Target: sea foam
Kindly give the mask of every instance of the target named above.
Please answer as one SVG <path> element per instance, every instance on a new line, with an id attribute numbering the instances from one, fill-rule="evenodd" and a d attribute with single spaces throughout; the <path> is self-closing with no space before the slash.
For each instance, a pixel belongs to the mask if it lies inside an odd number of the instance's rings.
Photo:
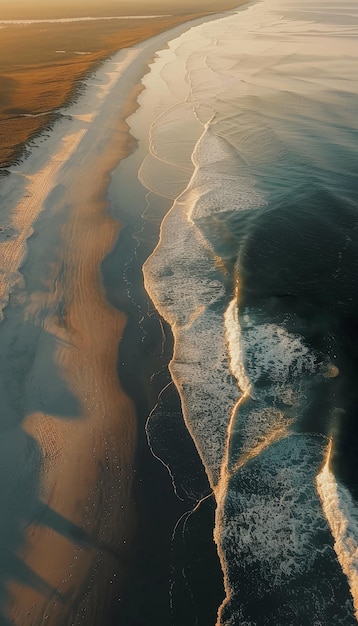
<path id="1" fill-rule="evenodd" d="M 233 626 L 238 623 L 254 626 L 261 624 L 354 624 L 352 605 L 335 556 L 328 526 L 317 496 L 315 485 L 315 477 L 322 463 L 326 442 L 322 437 L 304 434 L 294 434 L 274 443 L 249 462 L 230 478 L 218 510 L 215 536 L 224 567 L 226 581 L 227 597 L 219 612 L 219 623 L 226 626 Z"/>
<path id="2" fill-rule="evenodd" d="M 355 615 L 358 620 L 358 508 L 351 495 L 348 489 L 336 479 L 330 468 L 330 461 L 332 442 L 327 448 L 326 461 L 316 479 L 317 489 L 322 502 L 323 510 L 331 529 L 335 541 L 334 546 L 337 556 L 343 570 L 347 577 L 354 602 Z"/>
<path id="3" fill-rule="evenodd" d="M 162 222 L 160 240 L 157 248 L 144 266 L 145 286 L 163 317 L 170 323 L 175 339 L 174 353 L 170 369 L 182 399 L 182 404 L 187 425 L 194 439 L 213 486 L 217 484 L 225 455 L 228 426 L 232 410 L 240 394 L 237 384 L 229 370 L 224 319 L 224 313 L 229 301 L 212 246 L 198 226 L 201 219 L 208 214 L 212 217 L 222 212 L 236 212 L 249 209 L 250 187 L 247 183 L 246 194 L 242 201 L 237 187 L 231 188 L 237 183 L 234 176 L 222 179 L 220 172 L 233 170 L 232 151 L 223 138 L 217 137 L 206 127 L 193 152 L 195 171 L 187 188 L 174 203 L 172 209 Z M 262 197 L 252 189 L 252 201 L 251 208 L 255 209 L 264 202 Z M 218 196 L 218 186 L 221 182 L 221 192 Z"/>
<path id="4" fill-rule="evenodd" d="M 343 509 L 342 496 L 330 512 L 317 495 L 316 475 L 320 473 L 328 441 L 329 415 L 318 430 L 311 403 L 330 383 L 327 374 L 328 355 L 315 351 L 305 334 L 303 319 L 290 317 L 289 305 L 276 307 L 275 314 L 260 301 L 241 264 L 246 224 L 253 225 L 257 215 L 273 210 L 272 189 L 281 203 L 295 193 L 298 199 L 311 180 L 302 180 L 302 174 L 316 170 L 318 181 L 323 172 L 352 171 L 356 164 L 351 129 L 345 121 L 356 95 L 352 86 L 353 61 L 356 57 L 356 11 L 351 1 L 341 14 L 335 1 L 330 1 L 323 12 L 319 1 L 270 0 L 251 5 L 237 13 L 193 29 L 172 46 L 178 62 L 171 60 L 170 72 L 161 70 L 178 97 L 173 78 L 176 66 L 186 70 L 185 101 L 203 128 L 192 155 L 195 170 L 185 191 L 178 196 L 162 224 L 159 245 L 144 267 L 145 285 L 158 309 L 172 327 L 175 343 L 171 371 L 181 396 L 185 419 L 208 473 L 218 503 L 215 536 L 224 572 L 227 597 L 219 612 L 218 622 L 221 626 L 291 624 L 354 624 L 355 620 L 346 577 L 354 579 L 353 549 L 342 568 L 332 546 L 339 543 L 333 521 Z M 153 140 L 154 153 L 173 163 L 174 145 L 162 147 L 165 127 Z M 271 232 L 267 218 L 267 238 L 280 250 L 284 243 Z M 255 268 L 260 252 L 253 245 L 251 266 Z M 338 164 L 330 143 L 342 147 Z M 340 55 L 333 51 L 340 36 Z M 351 12 L 355 17 L 350 28 L 347 17 Z M 229 231 L 233 239 L 224 240 Z"/>

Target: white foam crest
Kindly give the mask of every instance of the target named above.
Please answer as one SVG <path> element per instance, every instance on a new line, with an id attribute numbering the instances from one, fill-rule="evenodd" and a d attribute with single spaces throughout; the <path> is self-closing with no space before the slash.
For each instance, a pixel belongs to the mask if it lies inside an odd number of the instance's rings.
<path id="1" fill-rule="evenodd" d="M 170 368 L 173 377 L 181 395 L 184 414 L 187 420 L 188 427 L 193 437 L 206 468 L 212 485 L 216 485 L 218 481 L 220 470 L 226 451 L 226 440 L 229 417 L 238 396 L 238 391 L 235 379 L 228 372 L 227 356 L 221 315 L 214 311 L 207 310 L 195 319 L 190 328 L 176 330 L 175 335 L 175 349 Z"/>
<path id="2" fill-rule="evenodd" d="M 241 326 L 241 351 L 246 374 L 251 383 L 250 402 L 240 408 L 239 416 L 234 428 L 241 435 L 241 444 L 235 451 L 235 455 L 231 462 L 232 466 L 235 461 L 238 466 L 249 457 L 259 454 L 276 440 L 285 436 L 291 423 L 304 413 L 307 400 L 307 389 L 315 383 L 315 376 L 320 374 L 315 354 L 308 349 L 299 335 L 288 332 L 284 326 L 275 324 L 260 324 L 247 327 Z"/>
<path id="3" fill-rule="evenodd" d="M 283 325 L 264 323 L 259 323 L 247 309 L 240 326 L 236 303 L 234 299 L 230 304 L 225 314 L 226 335 L 228 344 L 230 368 L 244 393 L 245 400 L 239 402 L 236 413 L 232 418 L 230 425 L 226 471 L 230 473 L 245 464 L 249 459 L 259 455 L 266 448 L 286 436 L 290 427 L 300 414 L 304 414 L 307 402 L 307 390 L 321 380 L 321 367 L 316 362 L 316 355 L 309 350 L 299 335 L 288 332 Z M 224 471 L 223 480 L 226 480 Z"/>
<path id="4" fill-rule="evenodd" d="M 252 187 L 252 179 L 221 173 L 217 170 L 215 174 L 201 168 L 197 178 L 197 199 L 191 215 L 192 220 L 200 220 L 221 213 L 252 210 L 261 207 L 264 203 L 261 195 Z"/>
<path id="5" fill-rule="evenodd" d="M 229 305 L 225 313 L 225 326 L 229 357 L 229 367 L 244 395 L 238 402 L 236 410 L 233 414 L 230 424 L 226 463 L 222 477 L 225 490 L 227 474 L 239 468 L 251 458 L 259 455 L 268 446 L 285 437 L 297 411 L 303 411 L 305 400 L 305 392 L 308 385 L 313 383 L 316 370 L 315 357 L 303 343 L 301 338 L 288 332 L 284 327 L 274 324 L 255 324 L 247 312 L 244 316 L 246 324 L 240 325 L 237 299 L 235 298 Z"/>
<path id="6" fill-rule="evenodd" d="M 220 213 L 251 210 L 259 208 L 265 205 L 266 201 L 265 195 L 256 189 L 253 178 L 248 176 L 242 176 L 238 174 L 237 154 L 224 138 L 215 135 L 215 130 L 209 122 L 205 130 L 197 144 L 193 153 L 193 161 L 196 167 L 194 191 L 195 197 L 190 214 L 191 219 L 198 220 Z"/>
<path id="7" fill-rule="evenodd" d="M 230 303 L 225 313 L 225 331 L 228 348 L 230 363 L 230 370 L 237 379 L 239 386 L 243 393 L 248 394 L 251 388 L 250 380 L 247 376 L 245 369 L 242 348 L 242 343 L 241 330 L 239 322 L 237 298 L 235 298 Z"/>
<path id="8" fill-rule="evenodd" d="M 315 476 L 322 461 L 323 438 L 310 435 L 291 435 L 265 449 L 258 459 L 240 469 L 224 497 L 224 505 L 218 509 L 215 539 L 224 555 L 229 568 L 228 574 L 230 585 L 234 590 L 240 585 L 240 581 L 235 579 L 230 580 L 230 573 L 244 567 L 254 568 L 258 594 L 268 588 L 276 588 L 309 571 L 321 550 L 314 539 L 326 526 L 315 488 Z"/>
<path id="9" fill-rule="evenodd" d="M 223 321 L 223 304 L 225 292 L 222 282 L 216 278 L 215 260 L 207 243 L 193 223 L 186 218 L 190 207 L 191 192 L 190 188 L 174 204 L 162 224 L 160 241 L 156 249 L 144 266 L 145 286 L 163 317 L 171 324 L 175 339 L 174 355 L 170 368 L 176 384 L 179 390 L 188 427 L 196 443 L 212 484 L 217 483 L 225 451 L 227 428 L 230 412 L 238 394 L 236 381 L 229 375 Z"/>
<path id="10" fill-rule="evenodd" d="M 270 323 L 257 323 L 247 309 L 242 318 L 242 340 L 241 344 L 244 357 L 245 369 L 249 379 L 254 386 L 266 378 L 279 388 L 292 382 L 298 377 L 304 375 L 310 376 L 317 372 L 316 356 L 305 344 L 301 335 L 289 332 L 282 324 Z"/>
<path id="11" fill-rule="evenodd" d="M 171 372 L 181 395 L 184 412 L 188 426 L 202 458 L 212 484 L 217 483 L 226 452 L 227 431 L 231 413 L 240 395 L 235 379 L 230 375 L 228 366 L 226 340 L 223 315 L 227 303 L 225 292 L 221 278 L 214 278 L 217 272 L 213 250 L 194 223 L 198 219 L 225 211 L 255 208 L 263 203 L 262 195 L 253 191 L 246 180 L 245 196 L 242 189 L 242 180 L 236 185 L 234 151 L 224 139 L 211 133 L 209 122 L 195 147 L 192 159 L 195 166 L 195 171 L 186 190 L 176 201 L 161 225 L 160 243 L 143 268 L 146 288 L 163 317 L 170 323 L 175 337 L 175 346 Z M 146 160 L 141 168 L 141 180 L 145 179 Z M 156 151 L 162 150 L 156 143 Z M 154 124 L 151 131 L 155 133 Z"/>
<path id="12" fill-rule="evenodd" d="M 226 453 L 227 433 L 232 411 L 240 396 L 236 380 L 229 372 L 224 317 L 227 300 L 221 277 L 217 279 L 214 253 L 209 243 L 195 225 L 194 220 L 224 211 L 236 211 L 245 208 L 255 208 L 263 203 L 262 195 L 249 191 L 244 201 L 237 188 L 233 195 L 227 185 L 230 176 L 229 171 L 235 168 L 233 151 L 224 139 L 215 136 L 206 128 L 195 148 L 193 155 L 195 170 L 187 189 L 176 201 L 162 223 L 159 245 L 143 267 L 146 288 L 161 314 L 171 325 L 175 339 L 174 355 L 170 367 L 173 378 L 180 392 L 185 418 L 203 461 L 212 485 L 217 485 Z"/>
<path id="13" fill-rule="evenodd" d="M 171 210 L 162 222 L 160 242 L 152 255 L 146 262 L 144 266 L 145 276 L 148 281 L 148 287 L 155 300 L 165 312 L 164 316 L 173 327 L 189 327 L 197 315 L 201 314 L 203 308 L 213 305 L 223 297 L 224 291 L 222 283 L 214 278 L 215 268 L 214 261 L 206 243 L 200 233 L 187 218 L 188 207 L 186 203 L 186 194 L 174 203 Z"/>
<path id="14" fill-rule="evenodd" d="M 222 139 L 209 132 L 203 132 L 195 147 L 193 154 L 193 161 L 196 166 L 202 168 L 209 165 L 215 165 L 222 161 L 226 161 L 233 157 L 233 150 L 230 149 L 227 143 Z M 206 124 L 206 129 L 210 128 L 210 124 Z"/>
<path id="15" fill-rule="evenodd" d="M 317 488 L 322 504 L 323 510 L 330 527 L 334 540 L 334 548 L 343 571 L 348 580 L 354 603 L 355 615 L 358 621 L 358 508 L 347 488 L 336 479 L 330 468 L 331 444 L 328 447 L 326 461 L 316 480 Z"/>
<path id="16" fill-rule="evenodd" d="M 234 185 L 233 151 L 224 139 L 212 135 L 206 131 L 202 134 L 202 128 L 195 116 L 197 103 L 192 99 L 190 73 L 200 71 L 200 63 L 204 63 L 205 71 L 211 74 L 211 80 L 215 82 L 215 75 L 205 64 L 205 54 L 201 55 L 199 64 L 197 50 L 210 44 L 210 38 L 197 38 L 195 31 L 189 31 L 178 41 L 170 44 L 169 63 L 160 69 L 160 79 L 166 83 L 171 95 L 183 100 L 161 114 L 154 121 L 150 130 L 150 154 L 141 166 L 140 177 L 145 186 L 167 196 L 167 187 L 164 172 L 169 172 L 165 163 L 177 164 L 178 158 L 171 143 L 170 128 L 174 128 L 176 140 L 183 111 L 185 121 L 195 125 L 195 136 L 202 135 L 192 155 L 195 171 L 187 189 L 177 200 L 162 223 L 159 246 L 144 267 L 145 285 L 160 312 L 171 325 L 175 336 L 175 351 L 171 368 L 174 379 L 179 388 L 188 425 L 213 483 L 217 482 L 219 469 L 224 457 L 227 426 L 232 408 L 239 395 L 236 382 L 228 370 L 225 333 L 223 321 L 225 294 L 221 280 L 214 277 L 217 272 L 214 256 L 209 244 L 188 217 L 195 219 L 226 210 L 237 210 L 238 193 L 230 191 Z M 156 79 L 156 88 L 161 96 L 163 90 Z M 220 204 L 220 194 L 225 194 L 227 201 Z M 187 57 L 192 55 L 192 63 L 187 64 Z M 180 155 L 179 162 L 184 163 Z"/>
<path id="17" fill-rule="evenodd" d="M 237 467 L 240 467 L 242 463 L 249 458 L 253 458 L 262 452 L 262 450 L 287 435 L 288 429 L 293 420 L 288 416 L 286 412 L 275 407 L 265 406 L 259 406 L 255 408 L 250 406 L 249 415 L 242 415 L 243 429 L 243 434 L 241 448 L 243 456 L 239 460 Z M 246 407 L 243 408 L 244 413 Z"/>
<path id="18" fill-rule="evenodd" d="M 187 190 L 178 198 L 162 223 L 159 245 L 143 267 L 146 288 L 161 314 L 171 325 L 175 339 L 174 355 L 170 366 L 173 377 L 181 395 L 185 418 L 213 485 L 217 484 L 226 449 L 226 436 L 230 414 L 239 394 L 236 381 L 231 375 L 228 368 L 226 342 L 223 316 L 226 303 L 225 289 L 221 280 L 217 275 L 214 255 L 209 244 L 188 216 L 193 212 L 197 199 L 196 182 L 200 168 L 197 166 Z"/>

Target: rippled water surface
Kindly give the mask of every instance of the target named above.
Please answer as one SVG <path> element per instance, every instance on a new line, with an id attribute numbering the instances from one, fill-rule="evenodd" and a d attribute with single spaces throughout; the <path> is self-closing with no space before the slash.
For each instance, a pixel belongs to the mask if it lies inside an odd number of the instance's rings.
<path id="1" fill-rule="evenodd" d="M 358 320 L 358 206 L 357 201 L 358 7 L 356 1 L 263 0 L 187 31 L 161 52 L 148 77 L 134 131 L 141 129 L 146 111 L 152 115 L 149 149 L 139 171 L 141 183 L 148 189 L 146 219 L 157 219 L 156 209 L 160 195 L 174 203 L 162 223 L 159 245 L 144 266 L 145 286 L 158 309 L 171 326 L 175 340 L 171 372 L 180 394 L 186 423 L 205 466 L 217 503 L 215 537 L 225 578 L 226 598 L 218 613 L 218 625 L 355 624 L 358 610 L 358 548 L 356 391 Z"/>

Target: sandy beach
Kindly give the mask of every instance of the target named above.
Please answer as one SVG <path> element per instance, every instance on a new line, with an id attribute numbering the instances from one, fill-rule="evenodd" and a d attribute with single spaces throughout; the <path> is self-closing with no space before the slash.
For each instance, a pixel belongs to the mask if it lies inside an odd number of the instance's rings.
<path id="1" fill-rule="evenodd" d="M 37 500 L 37 514 L 26 516 L 21 548 L 17 555 L 23 566 L 37 582 L 32 584 L 18 576 L 6 583 L 7 598 L 3 612 L 15 624 L 43 623 L 44 615 L 49 615 L 49 623 L 58 624 L 74 618 L 74 606 L 79 617 L 90 608 L 94 624 L 102 619 L 106 603 L 98 604 L 92 596 L 91 572 L 118 584 L 123 574 L 126 550 L 136 524 L 130 500 L 133 460 L 136 438 L 135 412 L 132 403 L 121 390 L 116 371 L 117 349 L 126 321 L 125 316 L 107 303 L 101 283 L 100 263 L 114 244 L 120 225 L 109 216 L 105 195 L 110 171 L 134 147 L 124 120 L 135 108 L 139 87 L 134 87 L 116 108 L 102 104 L 107 125 L 102 124 L 101 110 L 95 122 L 65 137 L 59 150 L 39 172 L 30 175 L 25 195 L 14 209 L 12 227 L 17 234 L 3 242 L 1 251 L 5 276 L 17 276 L 16 284 L 3 280 L 2 297 L 11 296 L 4 312 L 3 344 L 14 342 L 31 352 L 31 361 L 21 372 L 16 362 L 13 368 L 25 389 L 21 419 L 22 436 L 38 451 L 37 468 L 32 468 Z M 43 240 L 43 249 L 32 252 L 30 244 L 25 262 L 25 243 L 31 234 L 36 238 L 38 213 L 50 203 L 59 218 L 56 231 L 48 241 Z M 112 73 L 115 82 L 123 71 L 123 63 L 112 64 Z M 14 513 L 11 522 L 20 528 L 21 523 Z M 86 582 L 86 602 L 81 592 Z M 41 228 L 54 229 L 47 222 Z M 57 242 L 52 248 L 54 234 Z"/>
<path id="2" fill-rule="evenodd" d="M 139 513 L 133 493 L 138 437 L 138 409 L 118 379 L 118 349 L 127 324 L 127 314 L 111 305 L 103 284 L 101 265 L 114 246 L 122 225 L 114 217 L 108 197 L 111 173 L 136 147 L 136 140 L 131 136 L 126 119 L 135 112 L 143 86 L 141 81 L 156 50 L 165 47 L 167 39 L 186 30 L 184 25 L 117 53 L 87 80 L 81 97 L 60 115 L 52 131 L 37 137 L 30 146 L 30 156 L 23 162 L 8 166 L 8 175 L 1 180 L 2 220 L 0 235 L 1 270 L 0 275 L 0 390 L 2 397 L 2 449 L 0 495 L 6 511 L 0 522 L 1 549 L 3 553 L 0 580 L 0 625 L 27 626 L 41 624 L 104 624 L 111 604 L 120 600 L 127 578 Z M 167 507 L 177 514 L 176 496 L 170 491 Z M 184 19 L 175 17 L 174 21 L 155 25 L 160 31 Z M 166 491 L 171 481 L 162 467 Z M 126 290 L 122 275 L 118 277 L 119 290 Z M 172 519 L 164 530 L 170 538 Z M 154 34 L 151 25 L 145 35 Z"/>

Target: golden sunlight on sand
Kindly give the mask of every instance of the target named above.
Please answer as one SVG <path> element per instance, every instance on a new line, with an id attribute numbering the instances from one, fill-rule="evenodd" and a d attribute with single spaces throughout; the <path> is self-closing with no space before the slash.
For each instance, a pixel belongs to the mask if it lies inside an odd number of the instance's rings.
<path id="1" fill-rule="evenodd" d="M 125 315 L 107 303 L 101 280 L 100 263 L 115 243 L 119 226 L 107 213 L 107 205 L 104 199 L 110 172 L 133 147 L 124 118 L 135 110 L 139 87 L 131 93 L 120 119 L 102 134 L 97 132 L 97 140 L 76 169 L 76 177 L 71 170 L 64 174 L 66 191 L 61 204 L 69 207 L 69 217 L 59 236 L 62 242 L 58 263 L 52 269 L 52 280 L 40 292 L 34 293 L 27 307 L 27 319 L 43 327 L 43 336 L 39 342 L 38 355 L 44 375 L 51 359 L 76 402 L 76 415 L 65 418 L 39 412 L 28 413 L 23 428 L 40 445 L 42 457 L 42 499 L 45 505 L 42 519 L 37 519 L 27 527 L 25 547 L 20 556 L 24 563 L 36 576 L 38 585 L 30 587 L 17 582 L 8 584 L 9 600 L 7 610 L 13 624 L 24 626 L 34 623 L 59 624 L 60 615 L 76 624 L 86 615 L 86 624 L 99 624 L 107 603 L 97 603 L 98 582 L 120 585 L 124 573 L 128 547 L 135 525 L 131 494 L 136 433 L 136 417 L 132 403 L 121 389 L 116 372 L 118 346 L 126 321 Z M 20 248 L 11 252 L 15 259 L 22 253 Z M 32 203 L 38 207 L 42 199 L 38 197 Z M 97 581 L 97 587 L 93 586 L 94 574 Z M 31 223 L 33 215 L 26 218 Z"/>

